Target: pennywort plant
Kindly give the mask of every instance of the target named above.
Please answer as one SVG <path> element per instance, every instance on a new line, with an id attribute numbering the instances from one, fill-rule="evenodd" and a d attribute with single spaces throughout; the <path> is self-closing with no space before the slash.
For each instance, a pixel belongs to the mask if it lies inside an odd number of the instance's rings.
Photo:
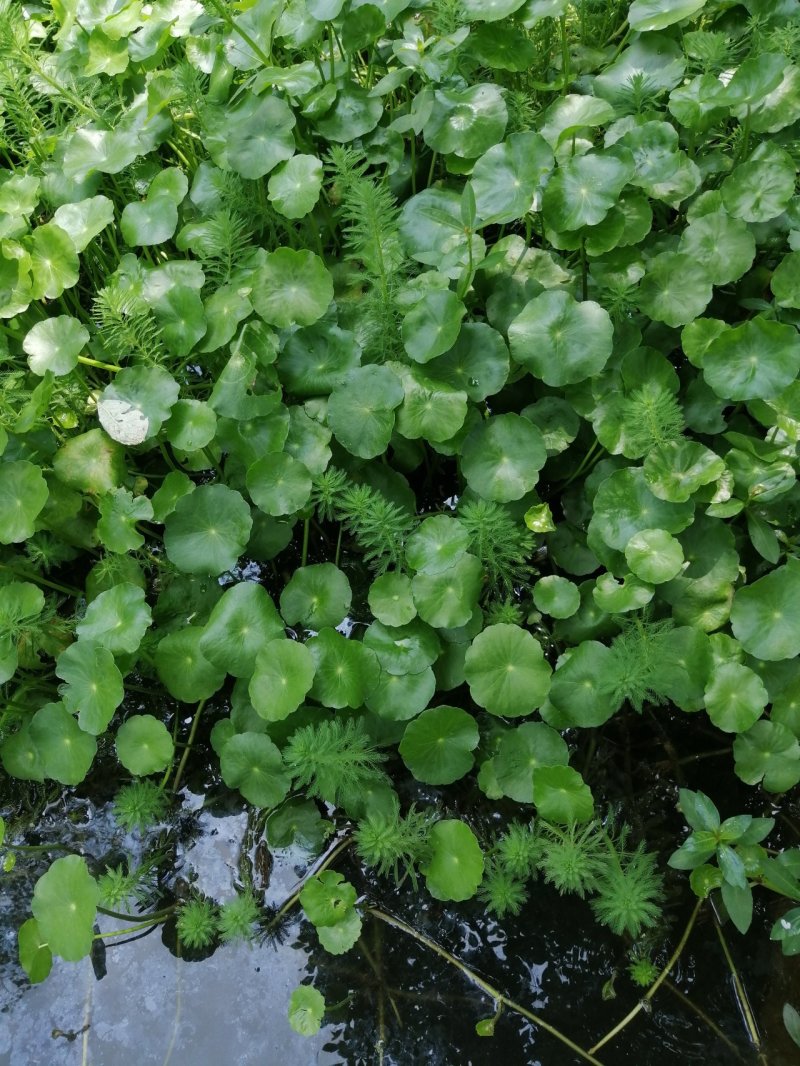
<path id="1" fill-rule="evenodd" d="M 26 788 L 81 788 L 102 754 L 122 781 L 114 806 L 121 828 L 140 834 L 171 816 L 199 745 L 211 744 L 223 783 L 262 813 L 273 847 L 299 839 L 318 852 L 331 829 L 351 833 L 357 861 L 445 902 L 477 898 L 498 916 L 517 915 L 543 883 L 587 897 L 599 921 L 630 940 L 658 928 L 665 896 L 656 842 L 616 828 L 590 754 L 603 730 L 641 720 L 661 740 L 681 721 L 702 722 L 724 748 L 718 776 L 749 785 L 758 810 L 800 783 L 800 564 L 798 522 L 800 200 L 796 192 L 800 106 L 800 19 L 792 5 L 753 0 L 574 0 L 298 0 L 160 0 L 152 4 L 0 1 L 0 753 L 9 866 Z M 701 897 L 715 892 L 737 927 L 746 929 L 755 885 L 800 901 L 796 848 L 766 850 L 770 819 L 745 814 L 722 821 L 711 798 L 685 789 L 680 803 L 693 832 L 670 857 Z M 54 954 L 70 962 L 88 955 L 101 908 L 137 905 L 138 863 L 104 871 L 74 854 L 57 856 L 37 881 L 19 955 L 32 981 L 45 977 Z M 330 952 L 348 951 L 369 917 L 409 930 L 364 898 L 325 858 L 294 897 Z M 190 897 L 130 918 L 158 922 L 172 916 L 187 950 L 256 934 L 265 919 L 254 878 L 230 901 Z M 292 1025 L 314 1033 L 325 1005 L 306 985 L 292 995 Z M 463 798 L 478 792 L 506 825 L 488 831 Z M 791 910 L 772 934 L 795 952 L 797 915 Z"/>

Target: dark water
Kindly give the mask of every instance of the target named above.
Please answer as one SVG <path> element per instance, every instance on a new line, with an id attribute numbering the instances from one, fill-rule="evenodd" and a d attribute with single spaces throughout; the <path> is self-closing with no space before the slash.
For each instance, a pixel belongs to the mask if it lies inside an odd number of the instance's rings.
<path id="1" fill-rule="evenodd" d="M 450 965 L 407 936 L 374 919 L 365 919 L 361 945 L 337 959 L 318 948 L 315 931 L 294 911 L 279 943 L 223 946 L 201 962 L 177 958 L 168 925 L 125 945 L 108 942 L 104 975 L 99 980 L 89 959 L 77 964 L 56 963 L 46 983 L 30 988 L 16 961 L 15 927 L 27 916 L 34 881 L 46 865 L 21 859 L 16 870 L 4 878 L 0 912 L 0 1062 L 4 1066 L 285 1066 L 382 1063 L 388 1066 L 495 1064 L 506 1066 L 572 1066 L 583 1060 L 519 1015 L 504 1013 L 492 1038 L 477 1037 L 475 1023 L 494 1014 L 493 1002 Z M 640 996 L 625 973 L 625 944 L 596 926 L 587 904 L 538 885 L 521 917 L 501 923 L 486 916 L 479 904 L 443 905 L 409 889 L 368 881 L 346 855 L 336 864 L 372 902 L 439 943 L 497 987 L 587 1048 L 627 1013 Z M 727 927 L 726 936 L 763 1034 L 762 1058 L 751 1048 L 710 911 L 699 921 L 670 986 L 658 991 L 649 1013 L 643 1013 L 597 1055 L 606 1066 L 671 1066 L 675 1064 L 796 1066 L 800 1057 L 783 1033 L 779 1013 L 787 998 L 800 1007 L 798 959 L 784 960 L 766 932 L 775 916 L 763 904 L 747 939 Z M 221 900 L 231 896 L 249 819 L 234 796 L 209 799 L 187 791 L 175 834 L 175 870 L 208 895 Z M 49 806 L 28 839 L 71 846 L 99 859 L 142 847 L 114 824 L 109 807 L 68 795 Z M 300 1038 L 289 1026 L 285 1014 L 291 990 L 310 976 L 332 1008 L 318 1037 Z M 287 898 L 312 858 L 300 850 L 277 852 L 264 902 L 277 906 Z M 678 895 L 667 904 L 674 945 L 692 908 L 688 895 Z M 681 992 L 723 1032 L 725 1040 L 679 997 Z M 618 968 L 611 999 L 602 994 Z M 103 930 L 120 926 L 104 916 Z"/>

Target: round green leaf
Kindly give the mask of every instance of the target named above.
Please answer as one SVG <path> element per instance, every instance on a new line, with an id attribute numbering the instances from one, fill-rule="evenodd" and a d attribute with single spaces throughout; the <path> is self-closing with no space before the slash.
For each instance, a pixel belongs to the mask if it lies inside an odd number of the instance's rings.
<path id="1" fill-rule="evenodd" d="M 337 439 L 348 452 L 361 458 L 372 458 L 384 452 L 390 440 L 395 421 L 395 410 L 403 401 L 405 393 L 401 381 L 387 366 L 370 365 L 352 370 L 343 383 L 334 389 L 329 399 L 327 416 L 329 425 Z"/>
<path id="2" fill-rule="evenodd" d="M 731 624 L 734 635 L 749 654 L 769 662 L 795 658 L 800 652 L 800 613 L 797 609 L 800 595 L 800 565 L 793 560 L 737 591 L 731 609 Z"/>
<path id="3" fill-rule="evenodd" d="M 577 771 L 568 766 L 542 766 L 535 772 L 533 783 L 533 797 L 539 816 L 549 821 L 564 824 L 573 824 L 590 820 L 594 814 L 594 802 L 591 791 Z"/>
<path id="4" fill-rule="evenodd" d="M 55 223 L 51 222 L 37 227 L 28 238 L 33 282 L 31 294 L 34 300 L 49 299 L 57 299 L 66 289 L 75 285 L 79 277 L 79 258 L 76 248 L 68 234 Z"/>
<path id="5" fill-rule="evenodd" d="M 398 373 L 404 388 L 404 400 L 397 413 L 397 433 L 408 439 L 424 438 L 430 443 L 449 441 L 461 428 L 467 415 L 467 393 L 430 379 L 416 367 L 407 367 L 392 364 L 392 369 Z"/>
<path id="6" fill-rule="evenodd" d="M 433 108 L 423 130 L 423 136 L 430 149 L 443 154 L 454 154 L 462 158 L 473 159 L 481 155 L 503 138 L 508 118 L 507 110 L 499 86 L 480 82 L 463 90 L 453 89 L 435 90 Z"/>
<path id="7" fill-rule="evenodd" d="M 502 335 L 486 323 L 470 322 L 462 325 L 454 346 L 447 352 L 439 357 L 428 366 L 428 371 L 436 380 L 446 382 L 456 389 L 463 390 L 471 400 L 478 402 L 500 391 L 508 378 L 509 368 L 509 353 Z"/>
<path id="8" fill-rule="evenodd" d="M 308 628 L 319 630 L 325 627 L 334 627 L 342 621 L 350 609 L 352 594 L 349 582 L 345 574 L 332 563 L 323 563 L 297 568 L 280 595 L 281 614 L 288 625 L 293 626 L 300 622 Z"/>
<path id="9" fill-rule="evenodd" d="M 77 364 L 78 356 L 85 347 L 89 339 L 89 333 L 80 321 L 69 315 L 61 315 L 40 321 L 29 330 L 24 339 L 22 346 L 27 355 L 30 369 L 41 377 L 48 371 L 57 376 L 68 374 Z"/>
<path id="10" fill-rule="evenodd" d="M 637 298 L 640 310 L 654 319 L 674 327 L 686 324 L 703 313 L 712 296 L 712 279 L 705 263 L 681 252 L 664 252 L 650 261 L 646 274 L 639 287 Z"/>
<path id="11" fill-rule="evenodd" d="M 618 614 L 641 609 L 653 599 L 654 587 L 640 580 L 633 574 L 628 574 L 618 582 L 611 573 L 603 573 L 596 578 L 595 587 L 592 592 L 593 598 L 598 607 L 608 614 Z"/>
<path id="12" fill-rule="evenodd" d="M 60 481 L 69 487 L 95 495 L 101 495 L 119 486 L 126 475 L 123 449 L 120 444 L 110 439 L 101 429 L 97 428 L 71 438 L 58 450 L 53 459 L 53 468 Z M 0 487 L 2 484 L 2 476 L 0 472 Z M 5 513 L 4 506 L 0 513 Z"/>
<path id="13" fill-rule="evenodd" d="M 220 768 L 223 780 L 229 788 L 237 788 L 248 802 L 259 808 L 274 808 L 284 800 L 290 788 L 291 779 L 284 766 L 280 751 L 266 735 L 252 732 L 243 732 L 232 737 L 224 746 L 220 758 Z"/>
<path id="14" fill-rule="evenodd" d="M 45 874 L 36 881 L 31 907 L 42 937 L 53 953 L 70 962 L 78 962 L 91 952 L 93 941 L 93 929 L 100 892 L 97 882 L 89 873 L 86 860 L 76 854 L 54 860 Z"/>
<path id="15" fill-rule="evenodd" d="M 24 726 L 16 732 L 6 737 L 0 744 L 0 760 L 5 771 L 11 776 L 20 780 L 43 781 L 45 777 L 45 770 L 43 758 L 32 736 L 29 728 Z"/>
<path id="16" fill-rule="evenodd" d="M 547 384 L 556 387 L 577 383 L 600 373 L 611 355 L 613 328 L 609 315 L 600 305 L 592 301 L 579 302 L 564 291 L 547 291 L 529 301 L 509 326 L 508 337 L 513 359 Z"/>
<path id="17" fill-rule="evenodd" d="M 412 592 L 418 614 L 423 621 L 436 628 L 456 628 L 468 624 L 477 605 L 483 582 L 483 568 L 480 560 L 470 554 L 465 554 L 446 570 L 436 574 L 422 573 L 415 574 L 412 581 Z"/>
<path id="18" fill-rule="evenodd" d="M 177 205 L 171 198 L 164 196 L 148 197 L 145 201 L 128 203 L 123 210 L 120 219 L 120 228 L 124 241 L 129 247 L 152 246 L 167 242 L 174 234 L 178 224 L 178 212 Z"/>
<path id="19" fill-rule="evenodd" d="M 568 618 L 576 613 L 580 605 L 580 593 L 576 585 L 567 579 L 557 575 L 541 577 L 533 587 L 533 601 L 538 610 L 555 618 Z"/>
<path id="20" fill-rule="evenodd" d="M 554 165 L 553 153 L 546 140 L 537 133 L 527 131 L 512 134 L 501 144 L 496 144 L 477 161 L 472 171 L 471 180 L 477 214 L 484 225 L 508 223 L 524 217 L 532 208 L 535 194 Z"/>
<path id="21" fill-rule="evenodd" d="M 618 709 L 620 704 L 601 691 L 600 683 L 610 672 L 613 660 L 610 649 L 597 641 L 583 640 L 564 660 L 560 660 L 553 675 L 547 701 L 557 714 L 552 717 L 543 713 L 544 718 L 560 728 L 573 726 L 589 728 L 601 725 L 610 719 Z"/>
<path id="22" fill-rule="evenodd" d="M 371 132 L 378 124 L 383 113 L 383 105 L 380 99 L 372 96 L 367 89 L 350 82 L 338 93 L 332 108 L 316 122 L 317 130 L 325 140 L 341 143 L 348 143 Z"/>
<path id="23" fill-rule="evenodd" d="M 99 594 L 88 606 L 84 618 L 76 627 L 76 633 L 82 641 L 95 643 L 116 654 L 136 651 L 152 621 L 150 606 L 146 603 L 144 589 L 130 582 L 123 582 Z"/>
<path id="24" fill-rule="evenodd" d="M 172 512 L 165 517 L 164 544 L 167 556 L 176 567 L 186 573 L 215 576 L 232 568 L 246 547 L 252 527 L 250 509 L 240 494 L 224 485 L 199 485 L 191 494 L 179 498 Z"/>
<path id="25" fill-rule="evenodd" d="M 721 184 L 722 201 L 729 214 L 746 222 L 767 222 L 781 214 L 787 207 L 794 193 L 795 179 L 795 167 L 790 155 L 776 145 L 766 140 L 746 162 L 739 164 Z"/>
<path id="26" fill-rule="evenodd" d="M 441 573 L 449 569 L 462 558 L 468 549 L 470 538 L 460 521 L 456 518 L 445 515 L 438 515 L 424 520 L 407 541 L 406 550 L 406 559 L 409 566 L 417 572 L 432 575 Z"/>
<path id="27" fill-rule="evenodd" d="M 709 344 L 703 359 L 703 376 L 717 395 L 724 399 L 739 401 L 759 398 L 769 400 L 777 396 L 794 381 L 800 371 L 800 339 L 794 326 L 769 320 L 760 314 L 740 325 L 724 331 Z"/>
<path id="28" fill-rule="evenodd" d="M 624 468 L 614 472 L 601 483 L 595 496 L 594 513 L 590 526 L 608 546 L 619 551 L 624 551 L 632 536 L 645 529 L 659 528 L 673 534 L 680 532 L 691 524 L 694 508 L 692 502 L 672 503 L 660 500 L 650 491 L 640 468 Z"/>
<path id="29" fill-rule="evenodd" d="M 322 163 L 317 157 L 309 155 L 296 155 L 275 170 L 270 177 L 268 185 L 268 198 L 277 211 L 286 218 L 295 219 L 305 216 L 313 209 L 318 200 L 322 185 L 323 171 Z"/>
<path id="30" fill-rule="evenodd" d="M 289 1003 L 288 1017 L 289 1023 L 293 1030 L 303 1036 L 314 1036 L 319 1032 L 326 1007 L 323 995 L 314 987 L 307 985 L 301 985 L 292 992 Z"/>
<path id="31" fill-rule="evenodd" d="M 333 629 L 325 628 L 308 641 L 307 647 L 314 662 L 315 672 L 310 695 L 325 706 L 338 709 L 343 707 L 360 708 L 377 683 L 379 675 L 378 662 L 373 652 L 358 641 L 348 639 Z"/>
<path id="32" fill-rule="evenodd" d="M 17 543 L 32 537 L 35 530 L 35 521 L 45 505 L 49 496 L 47 484 L 39 467 L 25 460 L 8 462 L 0 462 L 0 543 L 5 544 Z"/>
<path id="33" fill-rule="evenodd" d="M 204 122 L 205 132 L 203 143 L 214 162 L 223 170 L 231 169 L 246 179 L 254 180 L 262 177 L 294 154 L 295 146 L 292 130 L 296 122 L 293 112 L 285 100 L 269 92 L 257 96 L 246 89 L 235 104 L 204 108 Z"/>
<path id="34" fill-rule="evenodd" d="M 132 715 L 118 730 L 115 744 L 117 756 L 121 764 L 131 773 L 138 776 L 144 776 L 162 771 L 170 764 L 173 756 L 174 746 L 171 735 L 163 723 L 151 715 Z"/>
<path id="35" fill-rule="evenodd" d="M 708 715 L 717 727 L 726 732 L 745 733 L 760 717 L 769 700 L 766 688 L 756 673 L 744 665 L 728 661 L 715 668 L 705 692 L 705 702 Z"/>
<path id="36" fill-rule="evenodd" d="M 379 717 L 389 721 L 404 721 L 413 718 L 427 707 L 436 689 L 436 678 L 431 668 L 426 668 L 418 673 L 410 674 L 393 674 L 382 671 L 376 685 L 368 695 L 366 701 L 367 708 Z"/>
<path id="37" fill-rule="evenodd" d="M 441 650 L 441 644 L 434 630 L 419 619 L 415 619 L 409 623 L 398 627 L 390 627 L 379 621 L 371 624 L 366 630 L 363 640 L 364 645 L 374 651 L 383 670 L 398 675 L 419 673 L 434 663 Z"/>
<path id="38" fill-rule="evenodd" d="M 52 952 L 40 930 L 38 923 L 35 918 L 30 918 L 21 925 L 18 932 L 19 961 L 22 967 L 32 984 L 39 983 L 47 978 L 52 969 Z"/>
<path id="39" fill-rule="evenodd" d="M 643 32 L 663 29 L 695 14 L 705 5 L 706 0 L 671 0 L 667 2 L 663 0 L 634 0 L 630 7 L 628 14 L 628 21 L 632 30 Z"/>
<path id="40" fill-rule="evenodd" d="M 278 358 L 278 367 L 281 379 L 287 389 L 299 398 L 328 395 L 337 386 L 342 384 L 350 370 L 359 365 L 360 349 L 353 334 L 327 321 L 321 321 L 307 328 L 298 330 L 287 338 L 283 349 Z"/>
<path id="41" fill-rule="evenodd" d="M 32 718 L 29 729 L 31 738 L 42 760 L 45 776 L 66 785 L 73 786 L 79 784 L 87 774 L 94 758 L 97 746 L 94 737 L 83 731 L 74 718 L 61 703 L 49 703 L 39 709 Z"/>
<path id="42" fill-rule="evenodd" d="M 167 690 L 174 698 L 186 703 L 194 703 L 212 696 L 224 683 L 226 671 L 208 660 L 203 654 L 200 646 L 204 631 L 200 626 L 186 626 L 161 638 L 155 653 L 155 663 L 159 678 Z"/>
<path id="43" fill-rule="evenodd" d="M 544 466 L 547 456 L 541 431 L 528 420 L 516 414 L 505 414 L 492 417 L 475 428 L 464 441 L 462 453 L 462 471 L 469 486 L 479 495 L 488 500 L 503 502 L 519 499 L 537 485 L 540 468 Z"/>
<path id="44" fill-rule="evenodd" d="M 760 782 L 768 792 L 785 792 L 800 782 L 800 742 L 787 727 L 776 722 L 762 720 L 756 722 L 747 732 L 736 737 L 733 746 L 736 775 L 747 784 L 754 785 Z"/>
<path id="45" fill-rule="evenodd" d="M 503 623 L 489 626 L 474 639 L 465 659 L 465 673 L 473 700 L 492 714 L 509 717 L 528 715 L 545 701 L 550 687 L 551 672 L 540 645 L 532 635 L 517 625 Z"/>
<path id="46" fill-rule="evenodd" d="M 545 187 L 543 199 L 543 209 L 546 222 L 554 231 L 573 231 L 587 225 L 595 225 L 601 222 L 618 201 L 621 191 L 633 174 L 633 163 L 611 155 L 600 155 L 594 151 L 585 155 L 571 157 L 558 168 Z"/>
<path id="47" fill-rule="evenodd" d="M 411 621 L 416 615 L 416 607 L 413 600 L 411 579 L 403 574 L 391 572 L 379 576 L 371 584 L 368 594 L 369 608 L 377 620 L 387 626 L 400 627 Z"/>
<path id="48" fill-rule="evenodd" d="M 163 423 L 170 417 L 170 412 L 179 395 L 179 385 L 162 366 L 137 366 L 123 369 L 103 391 L 97 403 L 98 416 L 103 428 L 111 439 L 126 445 L 135 445 L 159 433 Z"/>
<path id="49" fill-rule="evenodd" d="M 59 689 L 63 702 L 68 711 L 78 716 L 79 725 L 83 731 L 97 736 L 104 732 L 117 708 L 125 697 L 122 675 L 116 665 L 112 653 L 106 648 L 92 642 L 78 640 L 65 649 L 58 657 L 55 668 L 55 673 L 67 683 Z"/>
<path id="50" fill-rule="evenodd" d="M 450 349 L 456 340 L 466 308 L 455 292 L 449 289 L 432 289 L 425 293 L 420 301 L 407 312 L 402 323 L 402 336 L 404 348 L 411 358 L 420 363 L 426 363 Z"/>
<path id="51" fill-rule="evenodd" d="M 251 581 L 245 581 L 228 588 L 214 607 L 205 625 L 199 644 L 200 653 L 216 667 L 236 677 L 251 677 L 258 653 L 266 643 L 284 637 L 284 627 L 275 605 L 263 586 Z"/>
<path id="52" fill-rule="evenodd" d="M 477 840 L 471 829 L 461 821 L 444 818 L 433 825 L 428 838 L 431 854 L 430 860 L 422 870 L 426 878 L 427 889 L 434 898 L 443 901 L 463 901 L 474 896 L 483 877 L 484 858 Z"/>
<path id="53" fill-rule="evenodd" d="M 625 557 L 633 573 L 645 582 L 656 584 L 671 580 L 679 574 L 683 568 L 684 556 L 680 543 L 665 530 L 657 529 L 641 530 L 633 536 L 625 548 Z"/>
<path id="54" fill-rule="evenodd" d="M 295 250 L 288 248 L 280 248 L 273 252 L 268 253 L 255 276 L 251 298 L 254 307 L 259 316 L 270 324 L 283 328 L 293 325 L 308 326 L 320 319 L 327 309 L 333 297 L 333 284 L 331 276 L 320 257 L 307 250 Z"/>
<path id="55" fill-rule="evenodd" d="M 800 308 L 800 251 L 792 251 L 783 257 L 773 273 L 769 283 L 778 306 L 786 308 Z"/>
<path id="56" fill-rule="evenodd" d="M 646 456 L 643 464 L 644 478 L 651 492 L 660 499 L 675 503 L 685 502 L 702 487 L 718 480 L 725 471 L 725 463 L 716 453 L 696 442 L 683 438 L 658 445 L 650 450 Z"/>
<path id="57" fill-rule="evenodd" d="M 524 5 L 525 0 L 462 0 L 461 9 L 467 21 L 494 22 L 505 18 Z"/>
<path id="58" fill-rule="evenodd" d="M 280 721 L 286 718 L 298 708 L 311 688 L 313 682 L 315 667 L 314 660 L 307 646 L 289 639 L 275 639 L 264 644 L 256 659 L 254 670 L 247 689 L 253 706 L 262 719 L 269 721 Z"/>
<path id="59" fill-rule="evenodd" d="M 99 233 L 114 221 L 114 206 L 112 201 L 104 195 L 97 195 L 74 203 L 65 203 L 58 207 L 53 216 L 53 221 L 68 234 L 78 252 L 82 252 Z"/>
<path id="60" fill-rule="evenodd" d="M 725 285 L 738 279 L 749 270 L 755 256 L 756 248 L 755 238 L 745 222 L 730 217 L 724 210 L 707 213 L 692 221 L 682 234 L 679 248 L 681 253 L 703 264 L 703 268 L 714 285 Z"/>
<path id="61" fill-rule="evenodd" d="M 190 453 L 206 447 L 213 439 L 216 431 L 217 421 L 216 413 L 206 402 L 192 399 L 179 399 L 172 408 L 170 417 L 165 427 L 169 442 L 175 448 Z"/>
<path id="62" fill-rule="evenodd" d="M 473 752 L 479 741 L 479 732 L 473 716 L 459 708 L 442 705 L 424 711 L 409 723 L 406 728 L 399 746 L 400 755 L 415 779 L 424 783 L 440 785 L 452 783 L 465 775 L 474 765 Z"/>
<path id="63" fill-rule="evenodd" d="M 543 722 L 529 722 L 508 731 L 501 738 L 496 755 L 493 760 L 497 782 L 504 795 L 519 803 L 533 803 L 533 783 L 539 767 L 566 766 L 569 760 L 569 750 L 566 743 L 558 732 Z"/>
<path id="64" fill-rule="evenodd" d="M 312 487 L 311 476 L 303 464 L 286 453 L 270 453 L 259 459 L 248 468 L 246 478 L 247 489 L 253 501 L 259 509 L 274 517 L 293 514 L 305 506 L 310 498 Z"/>

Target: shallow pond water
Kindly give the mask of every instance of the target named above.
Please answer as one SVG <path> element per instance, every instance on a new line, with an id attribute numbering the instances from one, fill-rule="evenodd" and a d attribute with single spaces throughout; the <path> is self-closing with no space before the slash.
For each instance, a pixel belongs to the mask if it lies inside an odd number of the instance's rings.
<path id="1" fill-rule="evenodd" d="M 349 953 L 337 959 L 319 949 L 314 931 L 294 909 L 274 940 L 254 946 L 226 945 L 202 960 L 179 958 L 169 923 L 124 944 L 108 940 L 104 958 L 70 965 L 57 960 L 46 982 L 30 988 L 16 961 L 15 929 L 26 916 L 38 864 L 22 861 L 5 882 L 0 911 L 2 956 L 0 974 L 0 1066 L 247 1066 L 298 1066 L 382 1063 L 386 1066 L 464 1066 L 502 1062 L 510 1066 L 573 1066 L 582 1060 L 516 1013 L 504 1012 L 491 1039 L 477 1036 L 475 1023 L 494 1014 L 493 1002 L 453 967 L 408 936 L 374 919 L 365 920 L 362 941 Z M 486 916 L 480 904 L 442 905 L 407 888 L 366 881 L 346 853 L 336 863 L 372 903 L 437 942 L 502 991 L 587 1048 L 630 1010 L 641 996 L 625 974 L 625 944 L 597 927 L 586 904 L 540 885 L 520 917 L 501 923 Z M 781 1030 L 779 1010 L 786 999 L 798 1000 L 788 983 L 796 977 L 766 936 L 773 916 L 761 911 L 748 938 L 725 934 L 765 1040 L 760 1058 L 748 1041 L 729 970 L 709 911 L 703 913 L 671 981 L 613 1043 L 597 1054 L 604 1066 L 672 1066 L 676 1064 L 796 1066 L 798 1059 Z M 230 897 L 248 828 L 248 814 L 232 796 L 187 793 L 176 825 L 175 870 L 217 900 Z M 62 844 L 103 860 L 139 845 L 115 826 L 109 807 L 71 796 L 50 805 L 27 839 Z M 312 979 L 329 1004 L 327 1024 L 315 1038 L 294 1034 L 285 1016 L 290 993 L 299 983 Z M 306 852 L 294 849 L 276 852 L 263 902 L 276 907 L 287 898 L 312 859 Z M 692 906 L 688 896 L 670 906 L 673 944 L 680 935 Z M 101 918 L 104 931 L 122 926 L 112 918 Z"/>

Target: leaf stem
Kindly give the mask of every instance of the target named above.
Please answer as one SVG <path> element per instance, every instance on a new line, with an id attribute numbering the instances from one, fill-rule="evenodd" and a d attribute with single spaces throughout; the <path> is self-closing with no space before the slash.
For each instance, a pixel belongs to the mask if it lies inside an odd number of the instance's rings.
<path id="1" fill-rule="evenodd" d="M 441 946 L 403 921 L 378 908 L 368 907 L 367 913 L 411 937 L 457 969 L 471 982 L 476 985 L 497 1004 L 501 1004 L 510 1010 L 521 1015 L 563 1043 L 585 1061 L 597 1066 L 603 1066 L 593 1054 L 593 1049 L 588 1052 L 573 1041 L 565 1034 L 528 1009 L 512 1000 L 482 978 L 468 966 Z"/>
<path id="2" fill-rule="evenodd" d="M 41 575 L 22 570 L 8 564 L 0 564 L 0 569 L 8 571 L 18 577 L 38 584 L 69 596 L 78 597 L 84 594 L 82 591 L 76 587 L 54 582 L 41 576 Z"/>
<path id="3" fill-rule="evenodd" d="M 186 746 L 181 757 L 171 789 L 172 793 L 176 793 L 179 787 L 185 767 L 195 739 L 202 711 L 206 703 L 205 698 L 199 701 L 194 713 Z"/>
<path id="4" fill-rule="evenodd" d="M 747 994 L 722 929 L 715 905 L 712 900 L 715 929 L 732 978 L 737 1002 L 743 1018 L 750 1042 L 757 1052 L 761 1053 L 761 1041 L 758 1029 Z"/>
<path id="5" fill-rule="evenodd" d="M 86 356 L 78 356 L 77 358 L 79 363 L 85 365 L 115 373 L 120 372 L 123 368 L 117 365 L 103 362 Z"/>
<path id="6" fill-rule="evenodd" d="M 647 991 L 645 995 L 628 1014 L 597 1042 L 589 1049 L 590 1053 L 594 1053 L 617 1036 L 649 1003 L 667 978 L 679 959 L 688 941 L 703 903 L 703 899 L 698 899 L 694 907 L 682 936 L 673 953 L 656 980 Z"/>

